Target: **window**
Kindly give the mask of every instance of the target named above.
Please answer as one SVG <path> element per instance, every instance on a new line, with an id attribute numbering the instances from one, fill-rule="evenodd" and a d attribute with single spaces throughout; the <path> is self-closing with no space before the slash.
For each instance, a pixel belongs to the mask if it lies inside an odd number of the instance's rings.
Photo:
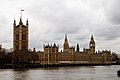
<path id="1" fill-rule="evenodd" d="M 16 38 L 16 40 L 19 40 L 19 35 L 17 33 Z"/>
<path id="2" fill-rule="evenodd" d="M 16 46 L 16 50 L 19 50 L 19 46 Z"/>
<path id="3" fill-rule="evenodd" d="M 26 35 L 22 35 L 22 40 L 26 40 Z"/>
<path id="4" fill-rule="evenodd" d="M 26 46 L 23 45 L 22 48 L 24 51 L 26 48 Z"/>
<path id="5" fill-rule="evenodd" d="M 54 52 L 54 50 L 51 51 Z"/>

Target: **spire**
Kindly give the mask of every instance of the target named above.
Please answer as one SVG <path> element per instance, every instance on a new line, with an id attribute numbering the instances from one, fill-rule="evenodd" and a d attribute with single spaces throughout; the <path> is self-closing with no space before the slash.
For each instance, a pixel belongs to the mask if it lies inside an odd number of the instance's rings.
<path id="1" fill-rule="evenodd" d="M 23 24 L 22 21 L 22 17 L 20 17 L 20 19 L 19 24 Z"/>
<path id="2" fill-rule="evenodd" d="M 36 51 L 36 49 L 34 47 L 33 50 L 34 54 Z"/>
<path id="3" fill-rule="evenodd" d="M 65 38 L 64 45 L 64 50 L 62 51 L 67 52 L 69 51 L 69 44 L 67 38 L 67 34 L 65 34 Z"/>
<path id="4" fill-rule="evenodd" d="M 2 48 L 2 44 L 0 44 L 0 51 Z"/>
<path id="5" fill-rule="evenodd" d="M 94 41 L 93 34 L 91 36 L 91 41 Z"/>
<path id="6" fill-rule="evenodd" d="M 79 52 L 79 44 L 77 44 L 77 48 L 76 51 Z"/>
<path id="7" fill-rule="evenodd" d="M 90 43 L 95 43 L 94 38 L 92 33 Z"/>
<path id="8" fill-rule="evenodd" d="M 28 24 L 28 19 L 27 17 L 26 24 L 27 26 Z"/>
<path id="9" fill-rule="evenodd" d="M 56 44 L 54 43 L 55 48 L 56 46 Z"/>
<path id="10" fill-rule="evenodd" d="M 69 41 L 67 39 L 67 34 L 65 34 L 65 42 Z"/>
<path id="11" fill-rule="evenodd" d="M 16 20 L 14 18 L 14 25 L 16 25 Z"/>

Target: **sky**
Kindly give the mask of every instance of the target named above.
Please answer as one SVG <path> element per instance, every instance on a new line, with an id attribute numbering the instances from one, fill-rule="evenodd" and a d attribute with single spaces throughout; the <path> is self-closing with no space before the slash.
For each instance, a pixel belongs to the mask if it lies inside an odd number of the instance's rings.
<path id="1" fill-rule="evenodd" d="M 89 43 L 91 35 L 92 35 L 93 33 L 96 44 L 96 50 L 110 50 L 113 52 L 120 53 L 120 25 L 120 0 L 0 0 L 0 44 L 5 48 L 9 49 L 13 47 L 13 24 L 14 18 L 16 21 L 18 25 L 19 22 L 21 9 L 24 9 L 24 12 L 22 12 L 22 20 L 25 25 L 28 17 L 29 25 L 29 48 L 31 49 L 35 47 L 38 50 L 43 50 L 43 45 L 50 43 L 48 44 L 54 43 L 59 44 L 61 50 L 63 47 L 64 39 L 64 35 L 67 34 L 70 46 L 76 46 L 77 42 L 80 46 L 80 49 L 87 48 L 89 47 Z"/>

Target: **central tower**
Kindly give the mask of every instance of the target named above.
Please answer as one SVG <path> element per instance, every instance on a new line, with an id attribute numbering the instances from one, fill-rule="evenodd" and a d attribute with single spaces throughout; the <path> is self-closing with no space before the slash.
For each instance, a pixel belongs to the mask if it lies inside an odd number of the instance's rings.
<path id="1" fill-rule="evenodd" d="M 28 18 L 26 21 L 26 25 L 23 25 L 22 19 L 20 16 L 20 20 L 18 25 L 16 25 L 16 20 L 14 20 L 13 27 L 13 50 L 16 51 L 24 50 L 28 50 L 28 24 L 29 26 L 28 22 Z"/>
<path id="2" fill-rule="evenodd" d="M 67 34 L 65 34 L 65 39 L 64 44 L 64 48 L 63 52 L 68 52 L 69 50 L 69 46 L 67 38 Z"/>

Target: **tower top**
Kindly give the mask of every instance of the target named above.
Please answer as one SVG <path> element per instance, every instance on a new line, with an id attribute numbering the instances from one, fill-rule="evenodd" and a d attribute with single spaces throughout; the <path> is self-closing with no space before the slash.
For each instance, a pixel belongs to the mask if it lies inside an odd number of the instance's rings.
<path id="1" fill-rule="evenodd" d="M 23 24 L 22 21 L 22 17 L 20 17 L 20 19 L 19 24 Z"/>
<path id="2" fill-rule="evenodd" d="M 94 40 L 93 33 L 91 36 L 91 40 Z"/>
<path id="3" fill-rule="evenodd" d="M 65 34 L 65 42 L 69 41 L 67 39 L 67 34 Z"/>
<path id="4" fill-rule="evenodd" d="M 28 24 L 28 19 L 27 17 L 26 24 L 27 26 Z"/>
<path id="5" fill-rule="evenodd" d="M 90 43 L 95 43 L 94 38 L 92 33 Z"/>
<path id="6" fill-rule="evenodd" d="M 14 25 L 16 25 L 16 21 L 14 17 Z"/>

